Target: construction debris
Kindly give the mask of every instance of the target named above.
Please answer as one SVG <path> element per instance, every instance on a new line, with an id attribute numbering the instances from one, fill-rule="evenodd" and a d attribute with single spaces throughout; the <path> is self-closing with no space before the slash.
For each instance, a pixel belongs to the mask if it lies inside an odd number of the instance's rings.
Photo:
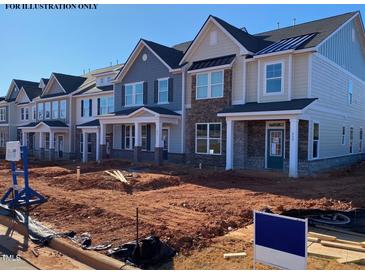
<path id="1" fill-rule="evenodd" d="M 128 184 L 129 185 L 128 181 L 126 179 L 122 173 L 118 170 L 114 170 L 110 171 L 106 171 L 104 172 L 116 179 L 120 181 L 124 184 Z"/>
<path id="2" fill-rule="evenodd" d="M 244 252 L 241 252 L 237 253 L 226 253 L 222 256 L 226 259 L 241 257 L 245 257 L 247 254 Z"/>

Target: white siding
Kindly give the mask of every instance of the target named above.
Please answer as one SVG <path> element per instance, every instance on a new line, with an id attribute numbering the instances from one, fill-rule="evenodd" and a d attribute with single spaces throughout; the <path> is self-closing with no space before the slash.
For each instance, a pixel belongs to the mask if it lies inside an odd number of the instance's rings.
<path id="1" fill-rule="evenodd" d="M 292 91 L 292 98 L 295 99 L 302 98 L 306 98 L 308 93 L 308 76 L 309 54 L 295 54 L 297 55 L 293 55 L 293 70 Z"/>
<path id="2" fill-rule="evenodd" d="M 320 158 L 325 158 L 345 155 L 349 154 L 349 137 L 350 127 L 354 127 L 354 139 L 353 152 L 358 154 L 359 142 L 359 128 L 365 128 L 365 83 L 345 72 L 341 69 L 322 58 L 318 54 L 314 54 L 312 64 L 313 68 L 312 85 L 312 97 L 319 98 L 307 112 L 312 122 L 317 120 L 320 124 L 320 145 L 319 154 Z M 347 89 L 349 80 L 353 81 L 353 104 L 348 105 L 348 94 Z M 346 137 L 345 145 L 341 145 L 341 132 L 344 125 L 346 128 Z M 311 156 L 312 147 L 310 142 L 310 154 Z"/>

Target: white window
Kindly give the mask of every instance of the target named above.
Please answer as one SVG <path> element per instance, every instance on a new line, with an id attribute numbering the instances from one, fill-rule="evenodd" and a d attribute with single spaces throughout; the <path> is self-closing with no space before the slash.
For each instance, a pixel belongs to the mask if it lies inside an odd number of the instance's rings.
<path id="1" fill-rule="evenodd" d="M 344 126 L 343 125 L 342 129 L 341 144 L 344 145 L 345 145 L 346 131 L 346 127 Z"/>
<path id="2" fill-rule="evenodd" d="M 0 131 L 0 147 L 5 147 L 6 145 L 6 135 L 4 131 Z"/>
<path id="3" fill-rule="evenodd" d="M 85 99 L 87 100 L 81 100 L 81 111 L 82 117 L 86 117 L 90 116 L 90 103 L 89 99 Z"/>
<path id="4" fill-rule="evenodd" d="M 265 83 L 265 93 L 267 94 L 278 93 L 282 93 L 283 91 L 283 86 L 282 84 L 283 80 L 283 76 L 282 71 L 283 63 L 279 62 L 281 63 L 268 64 L 266 65 L 265 74 L 266 78 Z"/>
<path id="5" fill-rule="evenodd" d="M 59 118 L 64 119 L 66 119 L 66 100 L 62 100 L 61 102 L 60 100 L 60 105 Z"/>
<path id="6" fill-rule="evenodd" d="M 353 153 L 353 136 L 354 138 L 353 131 L 353 127 L 350 128 L 349 143 L 349 153 Z"/>
<path id="7" fill-rule="evenodd" d="M 313 126 L 313 130 L 312 147 L 312 157 L 313 159 L 317 159 L 319 156 L 319 146 L 320 130 L 319 125 L 318 123 L 314 123 Z"/>
<path id="8" fill-rule="evenodd" d="M 125 105 L 127 106 L 138 105 L 142 105 L 143 103 L 143 83 L 132 83 L 134 84 L 129 84 L 125 85 Z"/>
<path id="9" fill-rule="evenodd" d="M 32 119 L 35 120 L 36 120 L 36 108 L 34 105 L 32 108 Z"/>
<path id="10" fill-rule="evenodd" d="M 114 111 L 114 97 L 112 96 L 110 97 L 108 97 L 108 113 L 113 113 Z"/>
<path id="11" fill-rule="evenodd" d="M 99 101 L 100 102 L 99 105 L 99 114 L 102 115 L 107 114 L 108 108 L 108 101 L 106 97 L 101 97 Z"/>
<path id="12" fill-rule="evenodd" d="M 349 80 L 348 83 L 348 104 L 350 104 L 350 106 L 353 102 L 353 84 L 351 80 Z"/>
<path id="13" fill-rule="evenodd" d="M 58 119 L 59 113 L 59 106 L 58 101 L 53 101 L 52 104 L 52 119 Z"/>
<path id="14" fill-rule="evenodd" d="M 360 128 L 359 135 L 359 152 L 362 152 L 363 138 L 363 128 Z"/>
<path id="15" fill-rule="evenodd" d="M 223 97 L 224 87 L 224 72 L 222 71 L 216 71 L 214 72 L 197 74 L 196 77 L 196 99 L 219 98 Z"/>
<path id="16" fill-rule="evenodd" d="M 6 121 L 6 108 L 0 108 L 0 121 Z"/>
<path id="17" fill-rule="evenodd" d="M 217 155 L 221 154 L 221 144 L 222 140 L 221 135 L 221 124 L 219 123 L 200 123 L 196 124 L 196 153 L 199 154 L 210 154 Z"/>
<path id="18" fill-rule="evenodd" d="M 44 116 L 44 105 L 43 103 L 39 103 L 38 106 L 38 120 L 43 120 Z"/>
<path id="19" fill-rule="evenodd" d="M 168 79 L 159 79 L 158 82 L 158 103 L 161 104 L 168 103 Z"/>
<path id="20" fill-rule="evenodd" d="M 46 102 L 45 105 L 45 119 L 50 119 L 51 117 L 51 104 L 50 102 Z"/>
<path id="21" fill-rule="evenodd" d="M 125 127 L 125 149 L 133 149 L 135 144 L 135 129 L 134 125 L 128 125 L 126 126 Z"/>

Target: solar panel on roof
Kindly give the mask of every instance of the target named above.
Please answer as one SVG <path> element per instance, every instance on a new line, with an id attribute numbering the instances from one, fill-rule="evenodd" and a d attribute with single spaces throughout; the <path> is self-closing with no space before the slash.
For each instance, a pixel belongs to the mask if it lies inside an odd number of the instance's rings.
<path id="1" fill-rule="evenodd" d="M 302 45 L 303 43 L 307 41 L 315 35 L 315 33 L 310 33 L 312 34 L 308 34 L 289 38 L 283 39 L 277 42 L 276 42 L 265 48 L 256 53 L 256 55 L 268 54 L 269 53 L 278 52 L 286 50 L 295 49 Z"/>

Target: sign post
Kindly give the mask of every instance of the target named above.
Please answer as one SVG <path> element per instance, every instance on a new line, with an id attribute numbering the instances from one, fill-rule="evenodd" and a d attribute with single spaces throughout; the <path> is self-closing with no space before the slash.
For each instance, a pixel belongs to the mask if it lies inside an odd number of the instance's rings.
<path id="1" fill-rule="evenodd" d="M 307 219 L 301 219 L 269 213 L 254 211 L 254 269 L 256 262 L 282 269 L 288 269 L 293 270 L 306 269 L 307 265 L 307 243 L 308 221 Z"/>

